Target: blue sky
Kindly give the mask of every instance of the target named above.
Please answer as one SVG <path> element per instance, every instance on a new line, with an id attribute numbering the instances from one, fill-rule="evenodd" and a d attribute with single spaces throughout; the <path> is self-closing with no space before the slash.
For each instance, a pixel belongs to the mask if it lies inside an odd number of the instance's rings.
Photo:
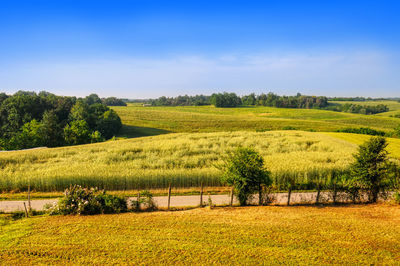
<path id="1" fill-rule="evenodd" d="M 272 92 L 289 95 L 297 93 L 334 96 L 362 96 L 381 97 L 400 96 L 400 1 L 334 1 L 234 1 L 190 1 L 120 1 L 88 1 L 80 0 L 36 1 L 0 0 L 0 91 L 11 93 L 21 89 L 38 91 L 45 90 L 58 94 L 83 96 L 93 92 L 103 96 L 114 96 L 130 98 L 143 98 L 184 94 L 208 94 L 218 91 L 236 92 L 241 95 L 253 92 Z"/>

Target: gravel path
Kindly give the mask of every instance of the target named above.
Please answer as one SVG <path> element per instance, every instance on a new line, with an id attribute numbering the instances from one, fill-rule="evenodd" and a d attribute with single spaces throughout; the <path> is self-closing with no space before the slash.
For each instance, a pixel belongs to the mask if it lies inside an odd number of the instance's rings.
<path id="1" fill-rule="evenodd" d="M 191 195 L 189 196 L 171 196 L 171 207 L 181 207 L 198 206 L 200 203 L 200 195 Z M 297 203 L 310 203 L 315 202 L 317 192 L 305 192 L 303 193 L 292 193 L 290 202 L 294 204 Z M 23 211 L 24 209 L 23 202 L 27 203 L 27 201 L 5 201 L 0 201 L 0 211 L 6 212 L 19 211 Z M 43 210 L 43 207 L 47 204 L 52 204 L 58 200 L 56 199 L 44 199 L 42 200 L 32 200 L 31 205 L 32 209 L 37 210 Z M 220 205 L 229 204 L 230 199 L 229 195 L 210 195 L 213 204 Z M 276 193 L 272 195 L 275 197 L 275 203 L 280 204 L 286 204 L 288 193 Z M 154 199 L 158 207 L 167 207 L 168 201 L 168 196 L 155 196 Z M 327 201 L 329 198 L 329 193 L 323 191 L 320 195 L 320 201 Z M 203 195 L 203 201 L 206 205 L 208 202 L 208 195 Z M 258 197 L 254 195 L 254 202 L 258 202 Z M 238 202 L 234 199 L 234 204 Z M 129 199 L 137 199 L 133 197 Z"/>

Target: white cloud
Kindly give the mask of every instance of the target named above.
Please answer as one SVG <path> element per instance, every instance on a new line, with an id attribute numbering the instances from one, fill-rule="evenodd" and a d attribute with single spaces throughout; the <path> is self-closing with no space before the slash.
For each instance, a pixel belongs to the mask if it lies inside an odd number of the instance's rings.
<path id="1" fill-rule="evenodd" d="M 388 56 L 379 52 L 361 51 L 352 53 L 302 54 L 273 55 L 269 54 L 237 55 L 223 55 L 214 58 L 198 56 L 181 56 L 165 59 L 150 59 L 120 58 L 109 60 L 99 60 L 48 62 L 23 63 L 12 66 L 3 65 L 0 69 L 0 88 L 10 92 L 20 89 L 39 90 L 47 90 L 58 94 L 83 96 L 93 92 L 97 93 L 102 96 L 112 96 L 138 98 L 157 97 L 162 95 L 195 94 L 209 94 L 216 91 L 232 91 L 242 94 L 253 92 L 262 92 L 273 91 L 279 94 L 294 94 L 298 92 L 319 95 L 335 95 L 396 96 L 395 92 L 400 90 L 400 79 L 396 72 L 397 65 L 393 64 Z"/>

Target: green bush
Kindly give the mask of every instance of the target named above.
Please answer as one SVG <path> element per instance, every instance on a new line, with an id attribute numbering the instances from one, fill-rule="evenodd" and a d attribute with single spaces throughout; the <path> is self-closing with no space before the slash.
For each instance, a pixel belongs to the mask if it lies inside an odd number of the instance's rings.
<path id="1" fill-rule="evenodd" d="M 230 154 L 225 163 L 223 181 L 229 185 L 234 187 L 235 194 L 239 201 L 240 205 L 247 205 L 250 198 L 255 192 L 259 192 L 259 204 L 262 205 L 262 197 L 264 188 L 269 187 L 272 183 L 270 176 L 270 172 L 264 167 L 264 160 L 262 156 L 252 148 L 247 148 L 239 147 L 234 153 Z"/>
<path id="2" fill-rule="evenodd" d="M 153 194 L 149 191 L 145 190 L 146 191 L 142 191 L 138 194 L 140 195 L 139 199 L 135 200 L 131 200 L 131 203 L 130 201 L 133 210 L 136 211 L 145 210 L 149 211 L 153 211 L 157 209 L 157 206 L 153 198 Z"/>
<path id="3" fill-rule="evenodd" d="M 65 196 L 56 204 L 47 207 L 48 212 L 51 214 L 60 214 L 65 215 L 74 214 L 83 215 L 106 214 L 126 212 L 127 210 L 127 200 L 116 196 L 106 194 L 104 190 L 100 191 L 96 188 L 83 188 L 79 185 L 75 185 L 65 190 Z"/>

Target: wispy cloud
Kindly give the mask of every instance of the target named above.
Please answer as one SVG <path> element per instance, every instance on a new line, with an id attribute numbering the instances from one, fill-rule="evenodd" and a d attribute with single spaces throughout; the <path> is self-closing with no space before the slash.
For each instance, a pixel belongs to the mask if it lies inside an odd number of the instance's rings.
<path id="1" fill-rule="evenodd" d="M 64 60 L 57 62 L 23 63 L 10 66 L 1 65 L 0 74 L 0 88 L 12 92 L 18 89 L 41 90 L 46 90 L 65 95 L 77 95 L 82 96 L 94 92 L 104 96 L 113 96 L 138 98 L 157 97 L 163 95 L 192 94 L 207 94 L 217 91 L 232 91 L 242 94 L 253 92 L 262 92 L 273 91 L 280 94 L 293 94 L 297 92 L 319 95 L 342 95 L 395 96 L 396 91 L 400 91 L 400 78 L 397 73 L 399 68 L 387 54 L 374 51 L 361 51 L 357 52 L 314 54 L 287 54 L 283 55 L 261 54 L 243 55 L 227 54 L 212 58 L 200 56 L 179 56 L 161 59 L 117 58 L 105 60 L 97 60 L 75 61 Z"/>

